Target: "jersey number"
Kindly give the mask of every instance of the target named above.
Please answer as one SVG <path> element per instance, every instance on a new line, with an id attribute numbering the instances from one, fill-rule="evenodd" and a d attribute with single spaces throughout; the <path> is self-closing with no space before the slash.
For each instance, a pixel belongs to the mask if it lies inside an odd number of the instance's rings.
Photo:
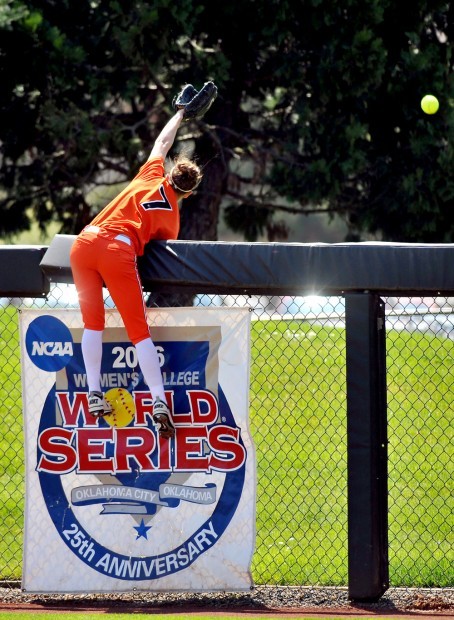
<path id="1" fill-rule="evenodd" d="M 161 199 L 141 203 L 141 206 L 146 210 L 158 209 L 161 210 L 172 210 L 172 207 L 169 202 L 165 193 L 163 185 L 159 186 L 159 192 L 161 196 Z"/>

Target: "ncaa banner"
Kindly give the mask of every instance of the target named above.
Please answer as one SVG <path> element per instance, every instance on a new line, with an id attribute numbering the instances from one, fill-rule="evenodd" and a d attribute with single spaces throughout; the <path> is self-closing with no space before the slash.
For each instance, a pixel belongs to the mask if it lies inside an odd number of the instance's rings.
<path id="1" fill-rule="evenodd" d="M 254 447 L 249 430 L 248 409 L 249 403 L 250 313 L 247 308 L 168 308 L 147 310 L 152 335 L 159 354 L 167 399 L 171 402 L 176 435 L 173 439 L 161 439 L 152 421 L 152 400 L 137 362 L 135 349 L 128 339 L 118 310 L 106 310 L 101 379 L 106 398 L 114 403 L 114 413 L 99 420 L 88 414 L 86 377 L 81 350 L 82 322 L 79 310 L 21 310 L 19 314 L 21 349 L 26 468 L 25 526 L 22 587 L 26 592 L 233 591 L 250 590 L 252 583 L 250 568 L 255 541 L 256 468 Z"/>

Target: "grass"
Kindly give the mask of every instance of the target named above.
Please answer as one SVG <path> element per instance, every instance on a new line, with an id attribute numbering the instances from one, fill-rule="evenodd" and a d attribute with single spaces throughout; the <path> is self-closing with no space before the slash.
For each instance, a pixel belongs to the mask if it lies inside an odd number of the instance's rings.
<path id="1" fill-rule="evenodd" d="M 270 321 L 253 321 L 251 335 L 250 426 L 256 449 L 257 469 L 257 540 L 252 566 L 253 581 L 258 584 L 289 585 L 347 585 L 347 560 L 346 399 L 345 366 L 345 334 L 342 329 L 310 325 L 301 321 Z M 449 340 L 419 333 L 389 332 L 387 340 L 389 462 L 389 537 L 391 586 L 453 586 L 452 570 L 448 563 L 454 544 L 450 521 L 452 517 L 453 409 L 453 343 Z M 0 311 L 2 363 L 0 367 L 0 402 L 2 411 L 0 441 L 0 579 L 21 579 L 22 557 L 24 475 L 19 353 L 16 309 L 7 308 Z"/>
<path id="2" fill-rule="evenodd" d="M 453 586 L 453 573 L 448 558 L 453 557 L 454 533 L 452 528 L 454 439 L 453 428 L 453 378 L 454 354 L 452 341 L 416 333 L 410 335 L 391 332 L 388 338 L 388 362 L 391 372 L 388 380 L 389 434 L 389 525 L 390 563 L 394 582 L 398 585 L 419 586 Z"/>
<path id="3" fill-rule="evenodd" d="M 346 438 L 345 373 L 341 363 L 345 356 L 342 331 L 311 326 L 299 321 L 256 321 L 252 325 L 251 378 L 251 430 L 257 449 L 258 488 L 257 493 L 257 523 L 258 543 L 253 560 L 253 574 L 257 582 L 284 585 L 319 583 L 342 585 L 347 581 L 346 544 Z"/>
<path id="4" fill-rule="evenodd" d="M 2 579 L 17 579 L 22 573 L 22 546 L 24 523 L 24 460 L 23 427 L 21 396 L 20 354 L 17 309 L 11 306 L 0 310 L 0 349 L 1 353 L 0 376 L 0 395 L 1 417 L 0 449 L 0 574 Z"/>

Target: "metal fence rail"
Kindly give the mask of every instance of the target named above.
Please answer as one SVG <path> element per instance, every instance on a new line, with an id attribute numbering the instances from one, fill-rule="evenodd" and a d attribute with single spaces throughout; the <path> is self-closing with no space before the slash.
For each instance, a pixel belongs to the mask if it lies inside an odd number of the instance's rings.
<path id="1" fill-rule="evenodd" d="M 265 297 L 197 295 L 193 305 L 248 305 L 252 311 L 250 423 L 256 449 L 258 472 L 256 542 L 252 571 L 255 584 L 346 586 L 348 579 L 347 554 L 347 514 L 345 340 L 344 301 L 342 297 Z M 454 334 L 453 298 L 383 298 L 386 305 L 386 347 L 389 459 L 389 553 L 391 586 L 426 587 L 454 587 L 452 561 L 454 546 L 452 519 L 454 512 L 453 488 Z M 0 581 L 16 581 L 21 579 L 24 500 L 24 461 L 19 340 L 17 314 L 19 309 L 37 304 L 45 308 L 78 306 L 73 287 L 61 284 L 52 286 L 47 300 L 4 298 L 1 309 L 1 372 L 0 395 L 1 427 Z M 107 296 L 106 305 L 113 305 Z"/>

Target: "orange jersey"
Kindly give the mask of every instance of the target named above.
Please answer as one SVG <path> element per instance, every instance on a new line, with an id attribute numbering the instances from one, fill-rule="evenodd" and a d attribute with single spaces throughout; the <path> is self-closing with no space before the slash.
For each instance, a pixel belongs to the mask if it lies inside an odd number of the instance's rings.
<path id="1" fill-rule="evenodd" d="M 161 157 L 154 157 L 143 164 L 138 173 L 125 189 L 95 216 L 91 224 L 110 232 L 124 234 L 130 238 L 134 246 L 135 251 L 138 256 L 143 254 L 145 245 L 152 239 L 162 240 L 178 238 L 180 224 L 180 215 L 175 191 L 165 177 L 164 162 Z"/>

